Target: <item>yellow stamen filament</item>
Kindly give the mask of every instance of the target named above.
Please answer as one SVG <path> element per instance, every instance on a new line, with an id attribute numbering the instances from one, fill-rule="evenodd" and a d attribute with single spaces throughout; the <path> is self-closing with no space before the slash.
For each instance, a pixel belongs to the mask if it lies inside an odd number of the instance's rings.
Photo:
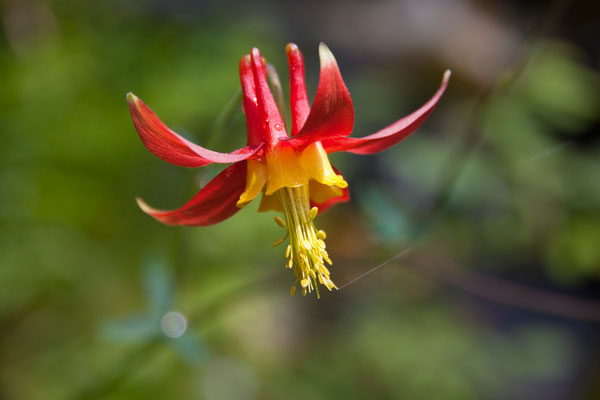
<path id="1" fill-rule="evenodd" d="M 286 223 L 282 226 L 287 226 L 290 243 L 286 249 L 286 256 L 288 260 L 286 267 L 292 269 L 296 277 L 296 281 L 292 287 L 290 294 L 295 294 L 295 283 L 301 284 L 303 296 L 315 290 L 319 298 L 318 283 L 322 284 L 330 290 L 337 287 L 330 278 L 330 273 L 324 262 L 332 264 L 327 252 L 324 240 L 326 236 L 324 232 L 315 228 L 313 221 L 319 211 L 316 207 L 310 208 L 308 185 L 303 185 L 298 187 L 283 187 L 277 191 L 284 211 Z M 284 238 L 276 242 L 278 246 Z"/>

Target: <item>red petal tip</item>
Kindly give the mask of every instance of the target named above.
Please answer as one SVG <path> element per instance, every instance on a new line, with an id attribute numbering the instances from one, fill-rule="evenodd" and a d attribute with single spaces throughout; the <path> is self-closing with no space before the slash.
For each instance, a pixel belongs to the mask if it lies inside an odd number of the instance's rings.
<path id="1" fill-rule="evenodd" d="M 443 78 L 443 82 L 446 83 L 449 79 L 451 76 L 451 71 L 452 70 L 448 69 L 444 72 Z"/>
<path id="2" fill-rule="evenodd" d="M 322 65 L 330 65 L 332 64 L 337 65 L 335 58 L 330 50 L 327 45 L 323 42 L 322 41 L 319 45 L 319 51 L 320 61 Z"/>
<path id="3" fill-rule="evenodd" d="M 151 214 L 154 212 L 158 211 L 150 206 L 140 197 L 136 197 L 136 199 L 135 199 L 138 206 L 143 212 L 147 214 Z"/>
<path id="4" fill-rule="evenodd" d="M 298 46 L 294 43 L 288 43 L 286 46 L 286 51 L 287 53 L 292 52 L 298 51 Z"/>
<path id="5" fill-rule="evenodd" d="M 138 99 L 139 98 L 132 93 L 133 92 L 128 92 L 126 96 L 127 101 L 130 105 L 131 104 L 137 101 Z"/>

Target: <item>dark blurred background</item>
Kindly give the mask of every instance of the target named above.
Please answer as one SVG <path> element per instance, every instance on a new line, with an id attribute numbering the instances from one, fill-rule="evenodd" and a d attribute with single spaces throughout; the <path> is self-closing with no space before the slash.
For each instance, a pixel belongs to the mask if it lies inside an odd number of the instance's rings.
<path id="1" fill-rule="evenodd" d="M 385 1 L 129 1 L 5 0 L 1 3 L 0 82 L 0 399 L 546 399 L 600 399 L 600 6 L 594 1 L 389 0 Z M 288 295 L 292 278 L 280 248 L 270 246 L 281 235 L 270 214 L 256 214 L 256 201 L 222 224 L 197 229 L 163 226 L 141 212 L 133 199 L 140 195 L 157 208 L 177 208 L 223 167 L 186 169 L 169 165 L 146 151 L 133 129 L 124 95 L 130 90 L 147 102 L 170 127 L 201 145 L 228 152 L 245 143 L 245 123 L 240 107 L 223 113 L 238 88 L 237 60 L 257 45 L 288 84 L 284 46 L 293 40 L 304 52 L 311 99 L 318 81 L 318 42 L 325 41 L 335 55 L 357 110 L 354 136 L 368 135 L 416 109 L 434 93 L 446 68 L 453 70 L 449 89 L 425 126 L 397 147 L 375 156 L 336 154 L 331 159 L 350 183 L 352 202 L 339 205 L 319 218 L 319 226 L 327 231 L 334 280 L 342 289 L 317 298 Z"/>

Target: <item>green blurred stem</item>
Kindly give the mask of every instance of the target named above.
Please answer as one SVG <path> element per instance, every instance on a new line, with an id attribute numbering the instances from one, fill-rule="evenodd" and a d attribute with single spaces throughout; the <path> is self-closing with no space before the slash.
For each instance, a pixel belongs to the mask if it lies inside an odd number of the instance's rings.
<path id="1" fill-rule="evenodd" d="M 106 376 L 99 378 L 69 398 L 73 400 L 91 400 L 105 398 L 113 390 L 118 387 L 123 383 L 134 373 L 139 370 L 141 366 L 145 365 L 153 357 L 161 342 L 160 340 L 156 340 L 136 348 L 125 354 L 115 365 Z"/>
<path id="2" fill-rule="evenodd" d="M 270 85 L 273 92 L 274 98 L 287 131 L 289 132 L 287 120 L 287 116 L 284 97 L 281 82 L 275 68 L 271 63 L 267 63 L 266 69 L 267 73 L 267 77 Z"/>
<path id="3" fill-rule="evenodd" d="M 239 107 L 241 106 L 242 98 L 242 92 L 239 87 L 216 118 L 213 124 L 205 144 L 208 148 L 213 147 L 218 141 L 224 131 L 226 126 L 230 123 Z"/>

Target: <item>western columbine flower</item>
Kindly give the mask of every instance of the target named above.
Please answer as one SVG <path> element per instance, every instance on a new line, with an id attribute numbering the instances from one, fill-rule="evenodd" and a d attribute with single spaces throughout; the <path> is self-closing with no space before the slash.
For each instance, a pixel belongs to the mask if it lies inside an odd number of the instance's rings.
<path id="1" fill-rule="evenodd" d="M 267 81 L 267 66 L 257 47 L 240 60 L 239 68 L 243 95 L 243 107 L 247 120 L 247 146 L 230 153 L 214 152 L 192 143 L 171 130 L 136 96 L 129 92 L 127 99 L 135 127 L 144 145 L 153 153 L 167 162 L 184 167 L 199 167 L 212 163 L 233 163 L 219 174 L 178 210 L 166 211 L 154 209 L 138 198 L 138 204 L 143 211 L 163 223 L 171 225 L 205 226 L 217 223 L 231 216 L 261 193 L 260 211 L 274 210 L 283 212 L 286 220 L 275 216 L 275 221 L 287 230 L 286 236 L 274 244 L 279 245 L 289 236 L 289 243 L 286 250 L 287 267 L 293 270 L 296 279 L 290 292 L 294 295 L 296 283 L 300 283 L 304 294 L 318 289 L 317 282 L 331 290 L 336 287 L 325 264 L 332 264 L 325 247 L 326 234 L 315 227 L 314 220 L 316 216 L 338 202 L 349 201 L 347 182 L 330 163 L 327 154 L 338 151 L 346 151 L 357 154 L 370 154 L 384 150 L 406 137 L 422 124 L 433 110 L 446 88 L 451 71 L 446 71 L 441 86 L 431 99 L 416 111 L 375 133 L 361 138 L 349 137 L 353 127 L 353 108 L 350 96 L 340 74 L 335 58 L 325 44 L 321 43 L 319 51 L 321 65 L 319 83 L 313 105 L 309 106 L 305 87 L 303 57 L 296 44 L 289 44 L 286 49 L 289 66 L 291 101 L 291 135 L 288 135 L 284 122 Z"/>

